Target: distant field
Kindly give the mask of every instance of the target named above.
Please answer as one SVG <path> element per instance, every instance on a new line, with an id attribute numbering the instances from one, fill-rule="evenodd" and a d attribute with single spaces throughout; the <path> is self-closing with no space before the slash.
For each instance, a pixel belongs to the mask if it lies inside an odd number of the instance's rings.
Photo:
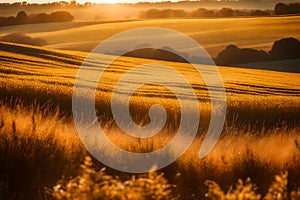
<path id="1" fill-rule="evenodd" d="M 1 61 L 1 80 L 2 84 L 8 84 L 19 87 L 26 87 L 26 83 L 27 85 L 36 89 L 43 89 L 43 86 L 47 87 L 52 86 L 65 88 L 63 92 L 67 94 L 71 92 L 76 73 L 84 59 L 88 54 L 83 52 L 55 50 L 24 45 L 20 45 L 9 43 L 0 43 Z M 225 67 L 218 67 L 222 76 L 228 96 L 256 95 L 264 97 L 272 95 L 281 96 L 293 96 L 298 97 L 300 90 L 300 83 L 299 74 L 237 68 Z M 111 83 L 114 83 L 120 77 L 119 73 L 124 73 L 133 67 L 147 63 L 153 63 L 153 60 L 136 58 L 120 57 L 113 64 L 105 75 L 105 77 L 110 77 L 102 81 L 99 90 L 105 90 L 112 91 Z M 184 74 L 193 86 L 198 86 L 197 93 L 202 100 L 207 100 L 204 95 L 205 86 L 201 77 L 192 69 L 190 64 L 162 61 L 154 61 L 157 63 L 164 64 L 172 67 Z M 145 89 L 141 91 L 150 95 L 148 96 L 154 96 L 164 95 L 158 91 L 152 92 Z M 90 70 L 95 70 L 99 67 L 104 67 L 103 61 L 97 61 L 94 67 L 89 67 Z M 144 75 L 149 75 L 153 73 L 152 69 L 149 67 L 148 71 L 143 71 Z M 209 66 L 202 66 L 202 69 L 209 72 L 211 70 Z M 35 80 L 35 85 L 32 85 L 32 80 Z"/>
<path id="2" fill-rule="evenodd" d="M 83 51 L 89 51 L 103 40 L 119 32 L 135 28 L 146 27 L 161 27 L 174 29 L 190 36 L 197 41 L 214 57 L 225 47 L 230 44 L 235 44 L 240 47 L 246 47 L 269 50 L 274 41 L 286 37 L 294 37 L 300 40 L 300 16 L 293 16 L 289 17 L 267 17 L 245 18 L 232 18 L 210 19 L 160 19 L 139 21 L 117 22 L 101 24 L 83 23 L 76 22 L 66 23 L 42 24 L 27 25 L 4 27 L 0 28 L 0 36 L 12 32 L 17 32 L 28 33 L 30 36 L 41 37 L 45 39 L 49 42 L 51 48 L 76 50 Z"/>

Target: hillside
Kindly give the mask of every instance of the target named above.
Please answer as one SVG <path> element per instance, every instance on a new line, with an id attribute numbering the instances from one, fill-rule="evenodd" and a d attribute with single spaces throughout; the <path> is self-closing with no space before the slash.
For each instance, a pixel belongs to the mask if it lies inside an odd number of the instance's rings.
<path id="1" fill-rule="evenodd" d="M 41 103 L 50 102 L 56 105 L 60 105 L 63 109 L 70 110 L 72 93 L 75 77 L 79 68 L 87 53 L 67 51 L 55 50 L 30 46 L 7 43 L 0 43 L 0 70 L 1 74 L 0 83 L 0 89 L 2 98 L 19 97 L 29 102 L 36 101 Z M 218 67 L 220 73 L 224 82 L 228 104 L 228 109 L 235 113 L 238 112 L 241 117 L 251 107 L 253 112 L 265 113 L 258 116 L 264 117 L 269 115 L 264 111 L 275 109 L 279 112 L 283 111 L 288 118 L 293 118 L 294 114 L 298 115 L 300 107 L 300 74 L 296 73 L 289 73 L 250 69 L 223 67 Z M 104 74 L 97 89 L 96 102 L 102 107 L 107 107 L 110 96 L 116 82 L 120 78 L 122 74 L 136 66 L 148 63 L 153 63 L 153 60 L 124 57 L 119 57 Z M 174 94 L 158 85 L 149 85 L 138 89 L 131 100 L 140 106 L 137 107 L 141 109 L 152 103 L 161 103 L 169 107 L 173 110 L 178 106 Z M 161 61 L 157 61 L 157 63 L 170 66 L 182 73 L 190 83 L 194 89 L 199 100 L 205 104 L 209 102 L 210 98 L 203 80 L 189 64 Z M 184 96 L 190 96 L 185 86 L 174 81 L 174 86 L 179 89 L 180 93 Z M 153 70 L 150 66 L 149 68 L 140 72 L 145 76 L 149 76 L 153 75 Z M 201 66 L 202 72 L 210 73 L 210 66 Z M 123 88 L 125 92 L 130 86 L 133 80 L 129 80 Z M 98 67 L 102 67 L 106 61 L 96 61 L 95 63 Z M 97 70 L 97 67 L 91 66 L 88 70 Z M 201 106 L 201 109 L 210 109 L 206 106 Z M 86 81 L 87 86 L 92 83 Z M 274 120 L 274 116 L 269 116 Z M 169 76 L 167 73 L 163 76 Z"/>
<path id="2" fill-rule="evenodd" d="M 8 85 L 15 88 L 26 87 L 32 87 L 41 91 L 45 87 L 57 87 L 56 91 L 67 93 L 71 92 L 76 73 L 87 53 L 74 51 L 49 50 L 51 49 L 8 43 L 0 43 L 1 61 L 1 86 Z M 300 74 L 278 72 L 274 72 L 259 70 L 245 69 L 225 67 L 219 67 L 220 72 L 224 81 L 228 96 L 249 95 L 253 94 L 266 96 L 270 95 L 287 96 L 298 96 L 300 89 Z M 110 73 L 117 73 L 128 70 L 132 67 L 144 63 L 152 62 L 152 60 L 124 57 L 120 57 L 113 65 L 114 72 Z M 186 76 L 192 80 L 193 84 L 203 84 L 201 78 L 195 79 L 195 71 L 189 71 L 189 64 L 161 61 L 156 62 L 165 64 L 183 72 Z M 145 72 L 145 74 L 152 74 L 151 69 Z M 115 79 L 113 74 L 107 74 L 112 77 L 111 82 Z M 205 70 L 209 70 L 209 66 L 204 67 Z M 35 80 L 35 85 L 32 85 L 32 80 Z M 109 83 L 103 84 L 108 87 Z M 58 88 L 64 88 L 63 90 Z"/>
<path id="3" fill-rule="evenodd" d="M 286 37 L 292 37 L 300 39 L 300 28 L 299 24 L 300 16 L 293 16 L 289 17 L 278 17 L 230 18 L 208 19 L 161 19 L 134 21 L 128 21 L 94 24 L 91 22 L 78 22 L 56 23 L 44 24 L 24 25 L 7 27 L 0 29 L 0 36 L 13 32 L 18 32 L 25 33 L 34 37 L 40 37 L 47 40 L 50 48 L 75 50 L 84 51 L 89 51 L 95 47 L 98 43 L 111 36 L 119 32 L 135 28 L 148 27 L 158 27 L 174 29 L 190 36 L 198 42 L 214 57 L 223 49 L 230 44 L 234 44 L 242 48 L 253 48 L 269 50 L 274 41 Z M 144 34 L 142 39 L 146 37 Z M 84 36 L 84 42 L 82 39 Z"/>

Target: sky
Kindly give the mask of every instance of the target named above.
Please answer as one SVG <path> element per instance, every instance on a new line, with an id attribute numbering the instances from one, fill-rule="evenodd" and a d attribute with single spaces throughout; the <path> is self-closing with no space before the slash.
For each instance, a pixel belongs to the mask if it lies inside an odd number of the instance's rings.
<path id="1" fill-rule="evenodd" d="M 69 2 L 71 0 L 0 0 L 0 3 L 6 3 L 21 2 L 25 1 L 29 3 L 41 3 L 50 2 L 65 1 Z M 135 0 L 76 0 L 77 2 L 81 3 L 88 2 L 86 1 L 91 2 L 98 3 L 107 2 L 111 1 L 111 2 L 115 1 L 124 2 L 128 2 L 128 3 L 132 2 L 133 3 L 137 1 Z M 147 2 L 158 2 L 162 0 L 139 0 L 143 2 L 149 1 Z M 281 2 L 286 2 L 290 0 L 288 0 L 281 0 Z M 173 1 L 178 1 L 176 0 L 170 0 Z M 237 0 L 231 0 L 234 1 L 239 1 Z M 271 2 L 272 2 L 272 0 L 268 0 Z M 266 0 L 262 0 L 260 1 L 264 1 Z M 276 2 L 278 1 L 273 1 Z M 166 1 L 168 0 L 164 0 Z M 244 1 L 246 0 L 242 0 Z M 252 0 L 248 0 L 250 1 Z"/>
<path id="2" fill-rule="evenodd" d="M 151 2 L 170 1 L 179 1 L 177 0 L 75 0 L 79 3 L 91 2 L 94 3 L 129 3 L 146 2 Z M 0 3 L 6 3 L 21 2 L 25 1 L 29 3 L 44 3 L 61 1 L 65 1 L 70 2 L 70 0 L 0 0 Z M 244 2 L 248 1 L 249 2 L 260 2 L 258 1 L 265 2 L 274 2 L 274 4 L 277 2 L 285 2 L 298 1 L 296 0 L 239 0 Z M 238 0 L 231 0 L 233 1 L 240 1 Z M 218 0 L 215 0 L 215 1 L 219 1 Z M 223 0 L 219 0 L 220 1 L 222 1 Z M 231 1 L 230 0 L 226 0 L 229 1 Z"/>
<path id="3" fill-rule="evenodd" d="M 163 0 L 77 0 L 76 1 L 76 2 L 81 3 L 89 2 L 96 3 L 109 3 L 107 2 L 116 3 L 120 2 L 131 3 L 135 3 L 140 1 L 143 2 L 159 2 Z M 45 3 L 52 2 L 65 1 L 70 2 L 70 0 L 0 0 L 0 3 L 8 3 L 21 2 L 25 1 L 29 3 Z M 169 0 L 172 1 L 178 1 L 176 0 Z M 168 1 L 166 0 L 164 0 L 164 1 Z"/>

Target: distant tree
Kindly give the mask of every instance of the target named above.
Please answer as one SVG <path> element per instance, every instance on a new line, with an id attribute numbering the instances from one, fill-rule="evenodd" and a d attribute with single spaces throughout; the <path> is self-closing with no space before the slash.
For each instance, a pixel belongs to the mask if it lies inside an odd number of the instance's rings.
<path id="1" fill-rule="evenodd" d="M 288 6 L 285 5 L 287 4 L 281 3 L 277 3 L 275 6 L 274 11 L 276 15 L 280 15 L 287 14 Z"/>
<path id="2" fill-rule="evenodd" d="M 179 17 L 187 17 L 188 15 L 188 13 L 186 11 L 178 9 L 166 9 L 162 10 L 154 9 L 150 9 L 145 11 L 140 12 L 139 17 L 142 18 L 162 18 Z"/>
<path id="3" fill-rule="evenodd" d="M 71 21 L 75 18 L 68 12 L 64 11 L 56 11 L 58 12 L 54 12 L 50 14 L 49 19 L 52 22 L 60 22 L 67 21 Z"/>
<path id="4" fill-rule="evenodd" d="M 4 17 L 0 17 L 0 26 L 4 26 L 5 25 L 7 20 L 5 19 L 8 19 Z"/>
<path id="5" fill-rule="evenodd" d="M 249 16 L 250 15 L 250 11 L 248 10 L 234 10 L 235 17 L 236 16 Z"/>
<path id="6" fill-rule="evenodd" d="M 275 6 L 274 11 L 276 15 L 293 14 L 299 14 L 300 12 L 300 3 L 293 3 L 287 4 L 281 3 L 277 3 Z"/>
<path id="7" fill-rule="evenodd" d="M 16 17 L 16 20 L 17 24 L 22 24 L 27 23 L 28 19 L 28 17 L 26 13 L 27 12 L 21 11 L 19 12 L 18 13 Z"/>
<path id="8" fill-rule="evenodd" d="M 251 15 L 254 16 L 267 16 L 272 14 L 268 11 L 258 10 L 253 10 L 255 11 L 251 11 Z"/>
<path id="9" fill-rule="evenodd" d="M 214 17 L 215 14 L 213 10 L 209 10 L 204 8 L 199 8 L 199 9 L 192 11 L 191 16 L 194 17 Z"/>
<path id="10" fill-rule="evenodd" d="M 45 13 L 40 13 L 36 15 L 36 17 L 35 21 L 32 22 L 34 23 L 41 23 L 50 22 L 49 17 L 49 15 Z"/>
<path id="11" fill-rule="evenodd" d="M 159 10 L 160 15 L 165 18 L 169 18 L 174 16 L 172 16 L 173 12 L 173 9 L 165 9 L 163 10 Z"/>
<path id="12" fill-rule="evenodd" d="M 90 2 L 85 2 L 84 5 L 86 7 L 92 6 L 92 3 Z"/>
<path id="13" fill-rule="evenodd" d="M 55 22 L 59 22 L 72 21 L 74 17 L 68 12 L 64 11 L 60 11 L 51 13 L 50 15 L 45 13 L 33 14 L 32 14 L 28 16 L 27 15 L 24 11 L 19 11 L 16 17 L 0 17 L 0 27 L 2 26 L 15 25 L 20 24 L 39 23 Z"/>
<path id="14" fill-rule="evenodd" d="M 222 8 L 222 9 L 216 12 L 216 16 L 221 17 L 230 17 L 235 15 L 234 10 L 230 8 Z"/>
<path id="15" fill-rule="evenodd" d="M 70 3 L 72 5 L 76 5 L 77 4 L 76 0 L 71 0 Z"/>
<path id="16" fill-rule="evenodd" d="M 19 7 L 23 4 L 20 2 L 13 2 L 15 3 L 11 4 L 11 5 L 15 7 Z"/>
<path id="17" fill-rule="evenodd" d="M 0 17 L 0 28 L 2 26 L 6 26 L 11 25 L 15 23 L 15 17 Z"/>
<path id="18" fill-rule="evenodd" d="M 177 10 L 173 10 L 172 13 L 172 17 L 187 17 L 188 15 L 186 11 L 179 9 L 175 9 Z"/>
<path id="19" fill-rule="evenodd" d="M 66 1 L 59 1 L 59 4 L 63 6 L 67 6 L 68 4 L 68 2 Z"/>
<path id="20" fill-rule="evenodd" d="M 294 2 L 296 3 L 292 3 L 288 4 L 290 5 L 290 10 L 291 14 L 299 14 L 300 12 L 300 3 L 298 2 Z"/>
<path id="21" fill-rule="evenodd" d="M 145 11 L 141 13 L 140 12 L 140 17 L 143 18 L 162 18 L 166 16 L 162 13 L 161 12 L 160 10 L 156 9 L 150 9 L 146 11 Z"/>
<path id="22" fill-rule="evenodd" d="M 237 64 L 254 62 L 264 61 L 268 60 L 268 55 L 265 51 L 252 49 L 247 48 L 241 49 L 234 45 L 228 45 L 224 50 L 220 52 L 215 60 L 216 64 L 219 65 L 235 65 Z"/>
<path id="23" fill-rule="evenodd" d="M 124 56 L 135 57 L 139 58 L 143 58 L 159 60 L 163 60 L 176 62 L 180 62 L 187 63 L 187 61 L 179 54 L 183 54 L 178 52 L 177 51 L 177 55 L 168 49 L 172 49 L 169 47 L 164 47 L 163 49 L 147 48 L 139 49 L 129 52 L 125 53 Z"/>
<path id="24" fill-rule="evenodd" d="M 15 25 L 16 23 L 16 18 L 12 16 L 8 17 L 6 19 L 6 25 Z"/>
<path id="25" fill-rule="evenodd" d="M 300 41 L 294 38 L 284 38 L 279 40 L 274 43 L 270 52 L 269 53 L 271 59 L 274 60 L 293 59 L 300 58 Z"/>

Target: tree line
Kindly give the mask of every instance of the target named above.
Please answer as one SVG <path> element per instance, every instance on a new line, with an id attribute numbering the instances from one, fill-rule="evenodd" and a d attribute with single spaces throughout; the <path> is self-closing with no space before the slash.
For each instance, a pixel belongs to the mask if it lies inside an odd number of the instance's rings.
<path id="1" fill-rule="evenodd" d="M 298 39 L 289 37 L 291 38 L 283 38 L 274 42 L 270 51 L 259 50 L 250 48 L 240 48 L 233 44 L 228 46 L 218 54 L 214 61 L 216 65 L 225 66 L 234 66 L 240 64 L 249 63 L 270 61 L 285 60 L 296 59 L 300 59 L 300 42 Z M 150 59 L 171 61 L 178 62 L 189 63 L 185 58 L 189 58 L 189 60 L 195 63 L 202 64 L 212 64 L 204 57 L 196 57 L 192 56 L 187 53 L 183 52 L 178 52 L 169 47 L 165 47 L 161 49 L 145 48 L 136 50 L 129 52 L 127 52 L 124 56 L 144 58 Z M 168 50 L 172 49 L 172 53 Z"/>
<path id="2" fill-rule="evenodd" d="M 235 45 L 231 45 L 227 46 L 224 50 L 222 50 L 214 60 L 217 65 L 225 65 L 229 66 L 234 65 L 246 63 L 256 62 L 273 61 L 279 60 L 298 59 L 300 58 L 300 42 L 298 39 L 290 37 L 291 38 L 283 38 L 277 41 L 275 41 L 270 51 L 268 52 L 262 50 L 258 50 L 249 48 L 239 48 Z"/>
<path id="3" fill-rule="evenodd" d="M 7 7 L 17 7 L 15 8 L 22 7 L 57 7 L 72 8 L 76 8 L 85 7 L 93 5 L 97 5 L 95 3 L 87 2 L 86 2 L 82 4 L 79 3 L 74 0 L 72 0 L 68 2 L 66 1 L 51 2 L 45 3 L 29 3 L 25 1 L 21 2 L 7 3 L 0 3 L 0 7 L 4 8 Z"/>
<path id="4" fill-rule="evenodd" d="M 15 16 L 17 17 L 12 16 L 8 17 L 0 17 L 0 26 L 16 25 L 25 24 L 43 23 L 56 22 L 62 22 L 71 21 L 75 18 L 68 12 L 64 11 L 59 11 L 48 14 L 46 13 L 33 14 L 27 15 L 27 13 L 23 11 L 21 11 Z"/>
<path id="5" fill-rule="evenodd" d="M 219 10 L 212 10 L 204 8 L 198 8 L 198 9 L 190 11 L 186 11 L 182 9 L 161 9 L 163 10 L 155 9 L 150 9 L 145 11 L 141 11 L 139 14 L 140 19 L 141 18 L 162 18 L 183 17 L 191 17 L 195 18 L 200 17 L 224 17 L 245 16 L 267 16 L 272 15 L 273 11 L 271 10 L 243 10 L 228 8 L 223 8 Z"/>
<path id="6" fill-rule="evenodd" d="M 300 14 L 300 3 L 298 2 L 294 2 L 296 3 L 291 3 L 287 4 L 283 3 L 277 3 L 275 6 L 274 11 L 276 15 L 280 15 L 293 14 Z"/>
<path id="7" fill-rule="evenodd" d="M 242 10 L 240 9 L 224 8 L 217 10 L 203 8 L 199 8 L 195 10 L 189 11 L 188 11 L 181 9 L 150 9 L 145 11 L 141 11 L 139 15 L 140 18 L 161 18 L 184 17 L 194 17 L 192 18 L 199 17 L 226 17 L 249 16 L 262 16 L 279 15 L 296 14 L 300 14 L 300 3 L 296 2 L 294 3 L 277 3 L 274 8 L 273 10 L 259 10 L 261 9 L 249 10 L 246 9 Z"/>

